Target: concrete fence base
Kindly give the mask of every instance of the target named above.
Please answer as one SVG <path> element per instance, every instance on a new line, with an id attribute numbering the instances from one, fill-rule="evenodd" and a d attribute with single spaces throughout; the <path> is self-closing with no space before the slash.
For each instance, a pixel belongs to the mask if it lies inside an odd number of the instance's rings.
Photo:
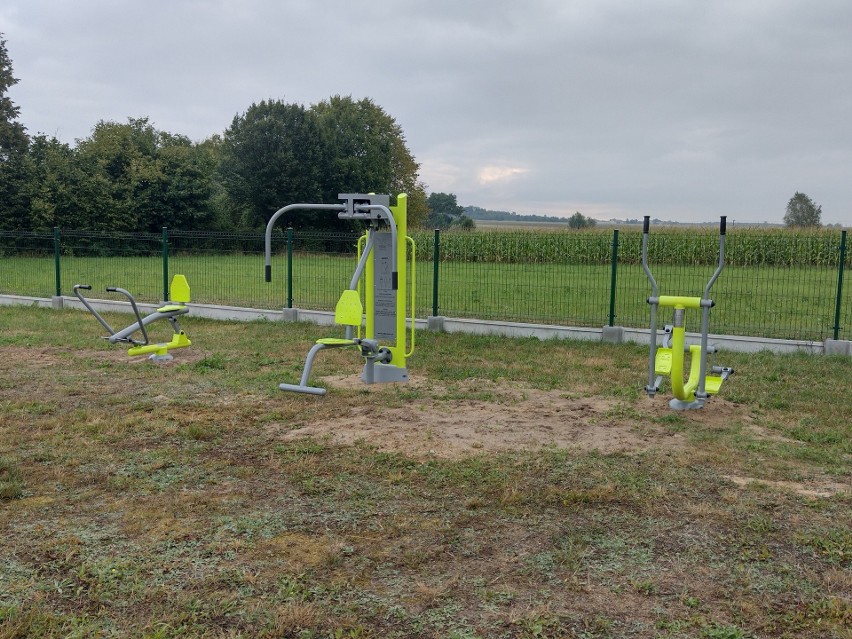
<path id="1" fill-rule="evenodd" d="M 650 341 L 650 331 L 646 329 L 622 327 L 589 328 L 431 316 L 413 321 L 416 329 L 460 333 L 543 339 L 574 339 L 614 343 L 631 342 L 648 345 Z M 742 352 L 757 352 L 766 350 L 778 353 L 807 352 L 812 354 L 843 355 L 852 357 L 852 341 L 828 339 L 824 341 L 791 340 L 746 336 L 710 335 L 710 344 L 724 350 Z M 270 310 L 218 305 L 190 304 L 190 316 L 221 320 L 251 321 L 260 320 L 293 322 L 304 321 L 322 325 L 334 325 L 334 312 L 287 308 L 279 310 Z M 24 305 L 58 309 L 67 308 L 85 310 L 76 297 L 59 297 L 45 298 L 10 295 L 0 295 L 0 305 Z M 132 312 L 129 302 L 114 300 L 102 300 L 90 299 L 90 303 L 98 312 Z M 146 314 L 155 310 L 160 304 L 137 303 L 140 313 Z M 688 332 L 687 336 L 697 341 L 700 335 Z"/>
<path id="2" fill-rule="evenodd" d="M 852 341 L 846 340 L 837 340 L 829 339 L 825 341 L 824 347 L 825 349 L 825 354 L 832 355 L 843 355 L 852 356 Z"/>

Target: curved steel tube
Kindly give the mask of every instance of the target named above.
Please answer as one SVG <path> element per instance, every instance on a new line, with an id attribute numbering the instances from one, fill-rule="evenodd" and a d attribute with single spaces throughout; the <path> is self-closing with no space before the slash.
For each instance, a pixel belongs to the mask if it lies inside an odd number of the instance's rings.
<path id="1" fill-rule="evenodd" d="M 274 224 L 280 216 L 287 212 L 300 209 L 313 210 L 330 210 L 343 211 L 346 207 L 340 204 L 292 204 L 281 208 L 274 213 L 267 224 L 265 231 L 265 282 L 271 282 L 271 237 Z"/>
<path id="2" fill-rule="evenodd" d="M 272 228 L 279 217 L 287 212 L 300 209 L 313 210 L 346 211 L 346 206 L 342 204 L 302 204 L 289 204 L 275 212 L 267 224 L 265 231 L 265 281 L 271 282 L 271 244 Z M 355 205 L 355 210 L 361 212 L 378 211 L 386 221 L 391 229 L 392 245 L 396 247 L 397 235 L 397 230 L 395 221 L 389 208 L 383 205 L 365 205 Z M 392 257 L 393 289 L 397 288 L 398 283 L 397 256 L 394 250 Z M 354 215 L 351 219 L 370 219 L 369 212 L 362 215 Z"/>
<path id="3" fill-rule="evenodd" d="M 73 286 L 73 291 L 76 296 L 85 307 L 88 310 L 92 313 L 103 327 L 108 331 L 110 335 L 114 335 L 116 333 L 113 329 L 97 311 L 92 307 L 88 301 L 79 291 L 80 289 L 87 290 L 91 290 L 91 285 L 78 284 Z"/>
<path id="4" fill-rule="evenodd" d="M 131 325 L 113 335 L 109 339 L 110 343 L 127 340 L 134 344 L 142 346 L 149 344 L 149 338 L 144 324 L 152 322 L 153 318 L 147 322 L 144 321 L 139 311 L 134 298 L 127 290 L 117 287 L 107 287 L 106 292 L 115 292 L 123 295 L 128 298 L 137 321 L 136 325 Z M 136 330 L 140 330 L 144 338 L 144 342 L 139 342 L 130 337 Z"/>
<path id="5" fill-rule="evenodd" d="M 134 298 L 127 290 L 117 287 L 107 287 L 105 291 L 121 294 L 128 298 L 137 322 L 117 332 L 105 320 L 91 305 L 85 297 L 80 293 L 80 289 L 85 290 L 91 290 L 91 286 L 78 284 L 73 286 L 73 292 L 81 302 L 95 317 L 109 333 L 108 341 L 113 344 L 122 341 L 126 341 L 135 345 L 144 346 L 150 342 L 145 326 L 156 318 L 169 316 L 165 314 L 153 314 L 142 318 Z M 145 341 L 134 340 L 129 336 L 139 329 Z"/>
<path id="6" fill-rule="evenodd" d="M 647 259 L 649 235 L 650 216 L 644 216 L 643 228 L 642 251 L 642 267 L 651 285 L 652 293 L 648 301 L 651 305 L 650 330 L 650 358 L 648 384 L 645 389 L 646 393 L 651 397 L 656 393 L 655 372 L 657 341 L 657 313 L 659 297 L 657 283 L 652 274 L 648 265 Z"/>

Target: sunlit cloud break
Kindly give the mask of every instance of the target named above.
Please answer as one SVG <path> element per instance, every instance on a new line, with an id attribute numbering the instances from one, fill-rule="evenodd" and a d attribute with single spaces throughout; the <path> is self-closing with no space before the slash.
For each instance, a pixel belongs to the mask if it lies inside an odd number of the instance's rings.
<path id="1" fill-rule="evenodd" d="M 521 174 L 527 173 L 528 169 L 504 167 L 485 167 L 479 171 L 478 179 L 480 184 L 486 184 L 500 181 L 504 181 Z"/>

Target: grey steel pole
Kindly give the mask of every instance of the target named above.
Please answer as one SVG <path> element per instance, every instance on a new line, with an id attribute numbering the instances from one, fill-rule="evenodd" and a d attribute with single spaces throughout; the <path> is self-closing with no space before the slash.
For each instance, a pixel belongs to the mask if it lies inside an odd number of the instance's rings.
<path id="1" fill-rule="evenodd" d="M 649 380 L 645 390 L 649 396 L 653 396 L 656 392 L 655 378 L 656 379 L 655 371 L 657 323 L 658 295 L 658 287 L 648 265 L 647 259 L 649 235 L 650 216 L 644 216 L 643 229 L 642 252 L 642 267 L 651 285 L 652 291 L 651 297 L 648 298 L 648 303 L 651 304 L 650 329 L 650 349 Z"/>
<path id="2" fill-rule="evenodd" d="M 703 299 L 701 300 L 702 310 L 701 349 L 699 371 L 699 381 L 698 388 L 695 394 L 697 399 L 706 399 L 707 395 L 705 391 L 706 365 L 708 343 L 709 321 L 710 308 L 714 305 L 709 296 L 711 287 L 719 276 L 724 266 L 725 241 L 726 237 L 726 216 L 720 216 L 720 223 L 719 258 L 717 268 L 713 274 L 705 289 Z"/>

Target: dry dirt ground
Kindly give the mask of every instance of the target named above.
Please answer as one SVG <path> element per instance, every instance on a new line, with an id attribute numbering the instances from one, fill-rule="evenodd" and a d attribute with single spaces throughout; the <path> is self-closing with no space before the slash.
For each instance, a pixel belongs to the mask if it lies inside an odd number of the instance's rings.
<path id="1" fill-rule="evenodd" d="M 597 449 L 602 452 L 635 452 L 657 447 L 678 447 L 686 443 L 683 435 L 666 432 L 665 428 L 639 424 L 636 419 L 622 413 L 617 401 L 599 398 L 575 398 L 563 392 L 531 389 L 515 383 L 468 380 L 452 391 L 422 378 L 412 378 L 405 388 L 422 392 L 422 397 L 403 406 L 389 408 L 364 402 L 363 406 L 352 408 L 347 414 L 316 422 L 296 430 L 290 430 L 281 438 L 328 437 L 332 443 L 349 444 L 361 439 L 384 450 L 399 452 L 416 457 L 460 458 L 480 453 L 551 447 L 587 450 Z M 325 377 L 319 382 L 333 393 L 336 388 L 353 388 L 361 384 L 357 377 Z M 488 400 L 451 397 L 466 394 L 485 394 L 490 396 Z M 712 419 L 725 419 L 717 412 Z M 724 413 L 730 415 L 731 407 L 725 407 Z"/>
<path id="2" fill-rule="evenodd" d="M 687 435 L 669 428 L 661 415 L 708 429 L 726 429 L 738 422 L 756 439 L 798 443 L 760 425 L 748 406 L 731 403 L 720 397 L 711 398 L 704 410 L 670 411 L 666 405 L 670 396 L 662 394 L 632 403 L 615 398 L 582 397 L 563 391 L 533 389 L 518 381 L 471 379 L 450 386 L 413 374 L 408 383 L 396 386 L 415 397 L 399 406 L 384 406 L 381 401 L 370 402 L 369 395 L 382 393 L 389 385 L 365 386 L 357 375 L 323 377 L 314 381 L 332 393 L 339 389 L 357 390 L 364 401 L 328 418 L 317 418 L 295 429 L 293 424 L 273 421 L 263 425 L 272 437 L 283 442 L 315 437 L 341 446 L 363 441 L 381 451 L 401 453 L 419 459 L 437 458 L 457 459 L 490 452 L 559 448 L 629 454 L 652 450 L 679 450 L 689 446 Z M 852 490 L 852 486 L 823 477 L 807 483 L 760 480 L 741 475 L 725 475 L 735 486 L 744 487 L 755 481 L 810 497 L 825 497 Z M 11 347 L 4 349 L 9 356 L 19 355 L 29 369 L 61 365 L 56 348 L 22 349 Z M 128 358 L 122 348 L 106 352 L 91 350 L 90 356 L 132 366 L 151 366 L 144 357 Z M 196 362 L 206 357 L 202 350 L 188 349 L 179 352 L 173 361 L 158 364 L 165 367 Z M 217 398 L 213 402 L 239 403 L 239 397 Z M 325 401 L 319 397 L 308 401 Z"/>
<path id="3" fill-rule="evenodd" d="M 348 414 L 317 422 L 296 430 L 289 430 L 282 438 L 327 437 L 334 443 L 350 444 L 358 440 L 367 441 L 383 450 L 400 452 L 416 457 L 460 458 L 478 453 L 549 447 L 589 450 L 596 449 L 603 453 L 643 451 L 652 448 L 678 448 L 686 444 L 684 435 L 668 431 L 664 426 L 647 422 L 641 412 L 625 408 L 619 400 L 591 397 L 580 398 L 558 390 L 545 391 L 524 387 L 522 383 L 468 380 L 451 391 L 426 379 L 413 377 L 404 388 L 421 391 L 422 398 L 439 397 L 437 401 L 418 399 L 400 408 L 389 408 L 367 404 L 351 409 Z M 748 418 L 744 410 L 723 400 L 713 399 L 713 410 L 697 411 L 689 417 L 710 425 L 725 425 L 736 419 Z M 371 388 L 361 384 L 357 377 L 325 377 L 319 382 L 333 393 L 336 388 Z M 667 400 L 663 395 L 647 401 L 648 413 L 657 413 Z M 453 394 L 486 394 L 489 400 L 452 399 Z"/>
<path id="4" fill-rule="evenodd" d="M 489 395 L 489 400 L 451 399 L 452 393 L 440 385 L 423 378 L 412 377 L 405 388 L 422 392 L 423 398 L 401 407 L 384 407 L 367 402 L 331 419 L 321 419 L 297 429 L 275 422 L 268 425 L 283 442 L 309 437 L 325 439 L 333 444 L 348 445 L 361 440 L 389 452 L 398 452 L 420 459 L 430 457 L 456 459 L 483 453 L 525 449 L 562 448 L 609 453 L 637 453 L 652 449 L 680 449 L 689 445 L 685 435 L 671 430 L 654 417 L 662 414 L 676 416 L 709 429 L 727 428 L 733 423 L 741 423 L 756 439 L 795 442 L 757 424 L 746 406 L 737 405 L 718 397 L 712 398 L 705 409 L 681 413 L 667 412 L 668 395 L 642 399 L 636 407 L 626 407 L 622 400 L 594 397 L 576 397 L 564 392 L 533 389 L 516 382 L 479 380 L 467 380 L 459 390 Z M 762 483 L 811 497 L 826 497 L 839 492 L 852 490 L 851 486 L 822 478 L 812 483 L 762 481 Z M 322 378 L 319 383 L 328 389 L 358 388 L 366 394 L 372 391 L 355 376 Z M 747 476 L 731 475 L 726 477 L 737 486 L 744 487 L 756 480 Z M 437 402 L 428 397 L 441 397 Z"/>

